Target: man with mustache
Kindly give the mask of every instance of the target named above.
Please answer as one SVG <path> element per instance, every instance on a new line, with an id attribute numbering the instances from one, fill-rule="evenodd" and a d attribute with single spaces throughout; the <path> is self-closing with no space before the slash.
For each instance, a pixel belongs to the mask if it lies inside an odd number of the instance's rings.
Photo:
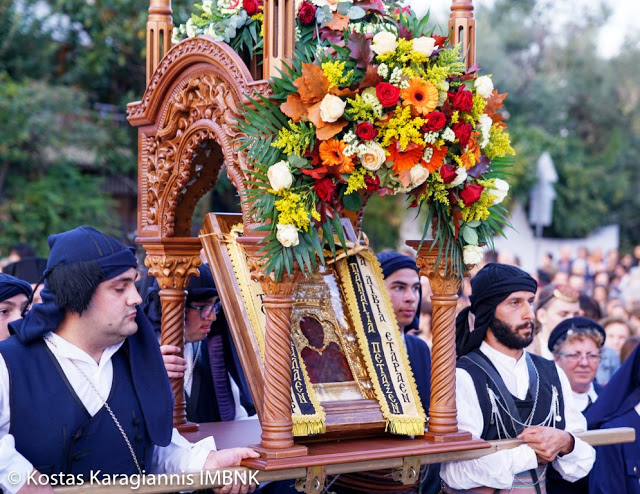
<path id="1" fill-rule="evenodd" d="M 494 263 L 484 267 L 472 280 L 471 306 L 462 310 L 456 321 L 456 341 L 459 360 L 456 375 L 456 391 L 459 428 L 486 440 L 519 438 L 526 443 L 513 449 L 496 452 L 478 459 L 443 464 L 441 472 L 444 493 L 502 493 L 517 488 L 519 493 L 545 493 L 546 464 L 551 463 L 566 481 L 574 481 L 588 475 L 595 457 L 593 448 L 571 434 L 586 429 L 585 419 L 573 405 L 571 387 L 565 374 L 550 361 L 523 351 L 533 340 L 533 303 L 538 284 L 528 274 L 516 267 Z M 473 323 L 469 323 L 470 312 L 475 317 Z"/>

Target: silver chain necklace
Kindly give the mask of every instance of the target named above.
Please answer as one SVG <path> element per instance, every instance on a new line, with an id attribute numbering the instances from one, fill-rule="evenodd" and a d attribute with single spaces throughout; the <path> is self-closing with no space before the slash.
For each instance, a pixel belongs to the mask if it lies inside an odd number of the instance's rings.
<path id="1" fill-rule="evenodd" d="M 186 374 L 184 378 L 184 385 L 185 391 L 192 380 L 194 371 L 201 351 L 202 341 L 198 341 L 196 345 L 196 349 L 193 358 L 192 366 L 188 369 Z"/>
<path id="2" fill-rule="evenodd" d="M 98 396 L 111 417 L 127 445 L 138 472 L 141 476 L 143 473 L 140 467 L 137 457 L 129 440 L 124 430 L 108 403 L 89 376 L 71 359 L 68 360 L 86 380 L 94 391 Z M 59 349 L 51 337 L 48 334 L 44 339 L 53 346 L 56 350 L 60 351 Z"/>

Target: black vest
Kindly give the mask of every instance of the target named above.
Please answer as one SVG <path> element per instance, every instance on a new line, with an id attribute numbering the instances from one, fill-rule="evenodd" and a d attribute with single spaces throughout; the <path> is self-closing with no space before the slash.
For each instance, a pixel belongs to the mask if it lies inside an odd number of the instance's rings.
<path id="1" fill-rule="evenodd" d="M 37 470 L 44 474 L 82 474 L 85 480 L 89 479 L 91 471 L 99 470 L 105 474 L 138 474 L 135 464 L 125 441 L 107 410 L 104 406 L 92 417 L 86 409 L 68 381 L 57 361 L 42 339 L 25 346 L 14 336 L 0 344 L 0 351 L 8 369 L 10 384 L 10 433 L 14 436 L 16 450 L 32 463 Z M 107 402 L 118 419 L 134 450 L 142 470 L 149 464 L 153 447 L 145 426 L 144 417 L 131 378 L 125 343 L 112 358 L 113 368 L 113 383 Z"/>
<path id="2" fill-rule="evenodd" d="M 458 360 L 457 367 L 462 369 L 469 373 L 474 383 L 484 421 L 484 425 L 481 438 L 485 440 L 494 440 L 499 438 L 497 426 L 492 419 L 491 411 L 491 402 L 486 388 L 491 389 L 503 406 L 498 408 L 503 422 L 506 427 L 510 438 L 515 438 L 520 432 L 513 429 L 512 421 L 503 409 L 509 409 L 502 397 L 499 389 L 483 370 L 475 363 L 464 356 Z M 539 389 L 535 412 L 532 420 L 531 425 L 537 425 L 544 421 L 549 412 L 552 401 L 552 386 L 556 387 L 559 397 L 559 414 L 560 420 L 555 422 L 555 427 L 559 429 L 565 429 L 564 404 L 560 380 L 554 363 L 536 355 L 529 354 L 539 375 Z M 524 422 L 531 412 L 535 398 L 535 389 L 529 389 L 525 399 L 521 400 L 511 394 L 520 415 L 520 421 Z M 477 349 L 472 352 L 479 356 L 491 366 L 498 375 L 497 370 L 484 353 Z"/>

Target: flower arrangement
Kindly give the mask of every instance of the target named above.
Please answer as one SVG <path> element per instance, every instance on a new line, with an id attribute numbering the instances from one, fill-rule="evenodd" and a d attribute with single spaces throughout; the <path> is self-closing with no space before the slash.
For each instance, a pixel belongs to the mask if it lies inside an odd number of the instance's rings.
<path id="1" fill-rule="evenodd" d="M 344 29 L 354 30 L 358 32 L 374 32 L 376 25 L 385 19 L 379 15 L 385 13 L 387 8 L 397 9 L 396 1 L 388 2 L 386 7 L 380 0 L 296 0 L 296 32 L 297 50 L 305 57 L 312 55 L 318 45 L 325 46 L 342 38 Z M 224 41 L 240 54 L 244 51 L 250 54 L 261 56 L 262 52 L 263 20 L 263 0 L 205 0 L 195 4 L 196 12 L 192 13 L 186 23 L 179 25 L 173 30 L 172 40 L 174 44 L 183 39 L 205 34 L 217 41 Z"/>
<path id="2" fill-rule="evenodd" d="M 344 26 L 342 39 L 333 39 L 328 49 L 316 50 L 306 58 L 298 58 L 277 78 L 272 79 L 273 98 L 255 98 L 252 107 L 246 107 L 246 119 L 236 124 L 243 135 L 242 146 L 254 168 L 243 199 L 251 204 L 253 214 L 268 221 L 261 229 L 268 231 L 262 251 L 267 262 L 265 269 L 279 279 L 285 271 L 291 272 L 295 261 L 305 273 L 315 271 L 317 260 L 324 264 L 326 245 L 335 256 L 334 233 L 345 246 L 339 219 L 344 210 L 358 211 L 365 196 L 375 193 L 383 195 L 406 193 L 412 207 L 427 208 L 425 234 L 432 225 L 437 249 L 451 261 L 446 268 L 461 277 L 467 264 L 475 264 L 482 259 L 481 243 L 489 244 L 506 223 L 506 211 L 500 204 L 509 189 L 504 176 L 510 160 L 505 157 L 514 154 L 500 109 L 506 95 L 495 91 L 490 76 L 480 74 L 477 66 L 466 70 L 458 46 L 446 46 L 446 38 L 427 31 L 427 18 L 419 19 L 409 9 L 381 15 L 374 36 Z"/>

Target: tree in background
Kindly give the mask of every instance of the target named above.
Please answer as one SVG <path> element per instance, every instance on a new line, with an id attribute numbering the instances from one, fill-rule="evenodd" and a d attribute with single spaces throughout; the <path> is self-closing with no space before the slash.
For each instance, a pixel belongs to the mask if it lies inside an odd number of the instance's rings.
<path id="1" fill-rule="evenodd" d="M 141 98 L 145 82 L 145 28 L 148 0 L 110 0 L 106 3 L 86 0 L 0 0 L 0 151 L 0 256 L 7 253 L 6 246 L 23 240 L 40 246 L 39 253 L 45 253 L 46 236 L 84 221 L 119 234 L 121 229 L 101 182 L 116 173 L 135 177 L 137 136 L 124 120 L 126 102 Z M 544 232 L 551 236 L 583 236 L 599 226 L 613 222 L 620 223 L 624 247 L 640 242 L 640 221 L 636 212 L 640 206 L 640 141 L 639 89 L 637 80 L 640 52 L 637 40 L 624 46 L 621 54 L 608 60 L 597 56 L 597 29 L 608 19 L 606 10 L 593 10 L 591 15 L 568 15 L 561 28 L 549 13 L 560 4 L 549 0 L 496 0 L 492 7 L 475 7 L 478 21 L 478 61 L 484 73 L 493 74 L 495 85 L 508 94 L 509 127 L 517 152 L 511 196 L 524 199 L 533 181 L 537 159 L 544 150 L 550 151 L 559 174 L 553 226 Z M 397 246 L 398 230 L 389 222 L 416 211 L 403 212 L 403 200 L 391 201 L 371 201 L 365 212 L 364 225 L 376 250 Z M 225 210 L 229 201 L 237 201 L 233 187 L 222 188 L 211 196 L 211 210 Z M 175 23 L 185 22 L 193 5 L 183 0 L 172 2 Z"/>

